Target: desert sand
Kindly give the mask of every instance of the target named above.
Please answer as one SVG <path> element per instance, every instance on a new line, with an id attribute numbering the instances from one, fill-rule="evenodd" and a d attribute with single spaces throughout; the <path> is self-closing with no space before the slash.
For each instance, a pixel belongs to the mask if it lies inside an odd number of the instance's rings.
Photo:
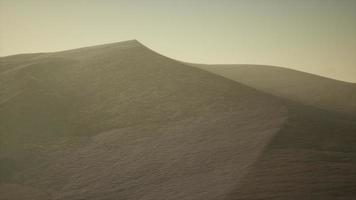
<path id="1" fill-rule="evenodd" d="M 356 149 L 355 84 L 347 83 L 286 69 L 281 70 L 295 81 L 282 85 L 283 80 L 274 81 L 276 68 L 267 66 L 257 75 L 247 71 L 243 76 L 233 68 L 229 76 L 205 65 L 193 66 L 162 56 L 134 40 L 58 52 L 16 55 L 0 58 L 0 161 L 1 168 L 0 199 L 77 200 L 211 200 L 258 199 L 354 199 L 356 184 Z M 238 70 L 245 70 L 245 66 L 237 66 Z"/>
<path id="2" fill-rule="evenodd" d="M 352 115 L 356 116 L 356 84 L 347 82 L 340 81 L 308 73 L 280 67 L 259 65 L 206 65 L 192 64 L 192 65 L 236 81 L 270 94 L 315 107 L 326 110 Z"/>

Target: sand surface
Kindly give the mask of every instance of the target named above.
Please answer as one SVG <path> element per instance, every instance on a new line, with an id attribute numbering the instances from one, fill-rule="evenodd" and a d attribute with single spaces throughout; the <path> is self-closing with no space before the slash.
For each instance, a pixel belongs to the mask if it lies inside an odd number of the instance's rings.
<path id="1" fill-rule="evenodd" d="M 344 99 L 344 107 L 333 103 L 329 96 L 323 97 L 323 103 L 318 104 L 315 97 L 307 101 L 308 94 L 303 91 L 289 96 L 278 95 L 236 78 L 232 80 L 165 57 L 154 52 L 136 41 L 123 42 L 52 53 L 18 55 L 0 58 L 0 178 L 0 199 L 103 200 L 187 200 L 258 199 L 354 199 L 353 189 L 356 185 L 356 121 L 352 114 L 353 103 Z M 329 79 L 322 80 L 342 89 L 341 95 L 352 95 L 344 85 Z M 311 82 L 315 94 L 323 93 Z"/>

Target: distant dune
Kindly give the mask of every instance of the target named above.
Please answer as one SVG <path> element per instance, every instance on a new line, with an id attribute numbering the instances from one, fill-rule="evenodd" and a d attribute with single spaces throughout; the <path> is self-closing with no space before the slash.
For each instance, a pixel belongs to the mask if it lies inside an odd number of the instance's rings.
<path id="1" fill-rule="evenodd" d="M 245 177 L 242 186 L 232 193 L 231 199 L 355 199 L 356 178 L 356 84 L 329 79 L 319 76 L 279 67 L 269 66 L 239 65 L 207 65 L 191 64 L 194 66 L 217 74 L 247 85 L 256 89 L 285 99 L 288 110 L 288 119 L 279 132 L 268 145 Z"/>
<path id="2" fill-rule="evenodd" d="M 225 77 L 239 82 L 268 93 L 285 98 L 298 102 L 327 110 L 356 115 L 356 84 L 354 83 L 343 82 L 307 73 L 281 67 L 257 65 L 201 65 L 197 64 L 193 66 L 221 75 Z"/>
<path id="3" fill-rule="evenodd" d="M 263 88 L 253 74 L 240 76 L 234 74 L 231 80 L 168 58 L 153 52 L 135 40 L 59 52 L 10 56 L 0 58 L 0 199 L 42 199 L 65 200 L 69 199 L 104 200 L 184 200 L 283 199 L 355 199 L 354 190 L 356 183 L 356 129 L 354 85 L 298 72 L 287 74 L 294 81 L 280 86 L 284 81 L 273 82 L 274 71 L 266 79 Z M 313 89 L 309 91 L 303 85 L 310 79 L 308 85 Z M 219 71 L 211 70 L 201 66 L 220 75 Z M 327 88 L 320 87 L 327 82 Z M 334 95 L 325 95 L 327 91 Z"/>

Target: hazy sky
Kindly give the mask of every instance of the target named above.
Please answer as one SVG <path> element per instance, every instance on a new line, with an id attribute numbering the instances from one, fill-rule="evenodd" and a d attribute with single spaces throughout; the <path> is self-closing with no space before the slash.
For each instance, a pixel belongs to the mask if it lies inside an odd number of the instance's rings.
<path id="1" fill-rule="evenodd" d="M 0 56 L 24 53 L 54 51 L 132 39 L 136 39 L 152 49 L 164 55 L 187 62 L 210 63 L 242 63 L 275 65 L 293 68 L 342 80 L 356 82 L 356 0 L 158 0 L 154 1 L 144 0 L 0 0 Z"/>

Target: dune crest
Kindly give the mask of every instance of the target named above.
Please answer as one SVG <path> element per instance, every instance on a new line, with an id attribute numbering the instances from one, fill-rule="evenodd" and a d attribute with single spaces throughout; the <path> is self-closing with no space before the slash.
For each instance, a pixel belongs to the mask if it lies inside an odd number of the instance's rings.
<path id="1" fill-rule="evenodd" d="M 343 199 L 353 199 L 352 188 L 356 184 L 355 169 L 356 124 L 353 116 L 346 112 L 345 107 L 352 108 L 353 104 L 339 106 L 341 100 L 334 104 L 330 104 L 329 96 L 323 96 L 322 101 L 318 101 L 314 98 L 308 99 L 310 92 L 287 85 L 293 91 L 286 96 L 273 94 L 268 90 L 252 84 L 247 84 L 243 78 L 231 80 L 163 56 L 149 49 L 135 40 L 49 53 L 18 55 L 0 58 L 0 178 L 0 191 L 7 191 L 0 194 L 0 198 L 17 199 L 26 196 L 41 199 L 65 200 L 69 199 L 106 200 L 126 199 L 131 200 L 150 200 L 163 199 L 167 200 L 274 199 L 333 199 L 337 196 Z M 316 94 L 321 94 L 320 81 L 309 82 Z M 340 88 L 344 91 L 349 91 L 348 86 L 331 82 L 330 87 Z M 265 81 L 268 87 L 275 86 L 271 80 L 268 76 Z M 294 83 L 304 79 L 304 74 L 298 74 Z M 283 88 L 277 87 L 276 91 L 283 93 Z"/>
<path id="2" fill-rule="evenodd" d="M 267 93 L 308 105 L 322 109 L 356 116 L 356 84 L 331 79 L 316 75 L 280 67 L 257 65 L 207 65 L 191 64 L 194 66 L 214 73 L 239 82 Z"/>
<path id="3" fill-rule="evenodd" d="M 118 43 L 45 54 L 33 57 L 29 56 L 29 62 L 13 62 L 13 57 L 1 58 L 1 62 L 10 68 L 0 74 L 4 96 L 0 114 L 2 146 L 1 153 L 4 183 L 1 187 L 7 187 L 6 182 L 14 182 L 24 187 L 49 194 L 55 199 L 221 199 L 233 190 L 239 181 L 286 119 L 286 110 L 279 100 L 229 80 L 164 57 L 148 49 L 136 41 Z"/>

